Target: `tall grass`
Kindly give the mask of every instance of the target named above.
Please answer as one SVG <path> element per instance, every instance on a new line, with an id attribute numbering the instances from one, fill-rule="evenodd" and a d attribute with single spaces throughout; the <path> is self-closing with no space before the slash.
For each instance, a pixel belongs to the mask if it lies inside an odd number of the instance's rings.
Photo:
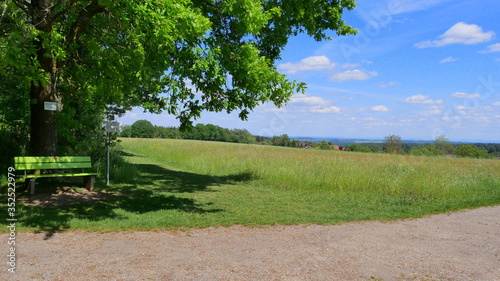
<path id="1" fill-rule="evenodd" d="M 99 186 L 115 196 L 90 204 L 83 204 L 53 208 L 19 206 L 19 228 L 52 231 L 78 228 L 103 231 L 129 229 L 144 229 L 222 226 L 238 224 L 250 225 L 314 223 L 334 223 L 357 220 L 406 218 L 467 208 L 500 204 L 500 161 L 489 159 L 401 156 L 395 155 L 311 150 L 264 146 L 182 140 L 152 139 L 123 139 L 122 149 L 113 166 L 110 187 Z"/>
<path id="2" fill-rule="evenodd" d="M 483 160 L 463 158 L 403 156 L 395 155 L 297 149 L 265 146 L 178 140 L 160 140 L 128 139 L 123 142 L 125 150 L 147 157 L 155 162 L 188 171 L 218 177 L 239 174 L 245 175 L 252 180 L 249 184 L 274 189 L 294 190 L 300 192 L 319 192 L 339 195 L 366 194 L 370 196 L 378 196 L 438 199 L 462 198 L 467 201 L 475 194 L 485 191 L 491 191 L 498 196 L 500 189 L 500 162 L 496 160 Z"/>

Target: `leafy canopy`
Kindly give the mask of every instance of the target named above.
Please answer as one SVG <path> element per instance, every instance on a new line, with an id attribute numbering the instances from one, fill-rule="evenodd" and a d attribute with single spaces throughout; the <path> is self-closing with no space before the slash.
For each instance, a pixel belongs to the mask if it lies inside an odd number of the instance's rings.
<path id="1" fill-rule="evenodd" d="M 339 35 L 355 34 L 356 30 L 344 23 L 342 16 L 344 9 L 354 9 L 355 0 L 169 0 L 93 0 L 89 1 L 7 0 L 0 22 L 2 29 L 0 37 L 0 74 L 19 68 L 25 74 L 19 80 L 27 84 L 51 84 L 60 97 L 78 104 L 92 104 L 97 108 L 104 108 L 107 103 L 128 108 L 139 105 L 151 112 L 166 111 L 177 116 L 183 126 L 190 125 L 192 119 L 199 117 L 203 110 L 213 111 L 240 112 L 241 119 L 246 119 L 249 112 L 259 104 L 270 101 L 281 107 L 295 92 L 304 92 L 305 84 L 287 79 L 274 65 L 290 36 L 306 33 L 318 41 L 328 39 L 326 31 L 333 30 Z M 42 49 L 54 63 L 55 80 L 33 56 Z M 41 18 L 42 28 L 32 19 Z M 37 9 L 43 5 L 47 8 L 42 11 Z"/>

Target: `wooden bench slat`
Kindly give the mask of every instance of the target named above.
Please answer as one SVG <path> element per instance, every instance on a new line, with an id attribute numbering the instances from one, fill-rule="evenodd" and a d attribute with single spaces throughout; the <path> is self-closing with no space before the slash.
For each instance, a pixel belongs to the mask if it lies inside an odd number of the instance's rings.
<path id="1" fill-rule="evenodd" d="M 18 179 L 37 178 L 41 178 L 60 177 L 70 177 L 89 176 L 96 176 L 99 174 L 97 173 L 67 173 L 63 174 L 43 174 L 37 175 L 33 174 L 18 176 Z"/>
<path id="2" fill-rule="evenodd" d="M 26 170 L 57 169 L 63 169 L 84 168 L 91 168 L 92 164 L 89 162 L 87 163 L 16 163 L 15 165 L 15 169 L 18 170 Z"/>
<path id="3" fill-rule="evenodd" d="M 39 157 L 29 156 L 26 156 L 22 157 L 14 157 L 14 161 L 17 163 L 63 163 L 84 162 L 91 162 L 91 157 L 89 156 L 63 156 L 59 157 L 55 156 L 51 157 L 45 156 Z"/>

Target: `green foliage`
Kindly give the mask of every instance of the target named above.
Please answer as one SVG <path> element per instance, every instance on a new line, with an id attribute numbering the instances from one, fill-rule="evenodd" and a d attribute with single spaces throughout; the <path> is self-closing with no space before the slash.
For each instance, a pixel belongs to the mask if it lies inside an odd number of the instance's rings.
<path id="1" fill-rule="evenodd" d="M 246 119 L 250 111 L 262 103 L 271 102 L 279 107 L 285 104 L 293 94 L 305 92 L 305 84 L 287 79 L 274 65 L 290 36 L 306 33 L 317 41 L 328 39 L 326 32 L 331 29 L 339 35 L 353 35 L 357 31 L 342 20 L 344 9 L 353 10 L 356 0 L 333 1 L 329 0 L 296 0 L 284 3 L 280 1 L 229 0 L 217 1 L 194 0 L 166 1 L 149 0 L 97 1 L 59 1 L 47 0 L 17 1 L 7 0 L 5 14 L 1 19 L 0 46 L 0 73 L 11 75 L 16 71 L 23 71 L 23 84 L 30 86 L 32 95 L 39 100 L 39 104 L 47 99 L 64 103 L 68 116 L 78 115 L 78 106 L 92 104 L 96 115 L 102 115 L 107 104 L 114 104 L 129 110 L 132 106 L 142 106 L 145 110 L 156 113 L 165 111 L 178 117 L 183 128 L 191 126 L 193 120 L 199 117 L 203 110 L 219 112 L 238 112 L 241 119 Z M 64 142 L 73 142 L 74 132 L 64 132 Z M 37 125 L 37 135 L 42 136 L 50 129 Z M 48 121 L 54 125 L 57 119 L 51 116 Z M 89 125 L 100 127 L 93 120 Z M 40 113 L 32 108 L 32 115 Z M 34 138 L 31 144 L 39 145 Z M 46 135 L 55 138 L 55 133 Z"/>
<path id="2" fill-rule="evenodd" d="M 272 139 L 272 144 L 275 146 L 283 146 L 288 147 L 291 143 L 291 141 L 288 135 L 286 134 L 285 134 L 278 136 L 274 136 Z"/>
<path id="3" fill-rule="evenodd" d="M 182 130 L 176 127 L 170 127 L 154 126 L 148 121 L 144 120 L 140 120 L 135 122 L 132 126 L 124 126 L 120 137 L 151 138 L 184 139 L 214 141 L 253 144 L 256 143 L 255 137 L 248 130 L 242 129 L 227 129 L 211 124 L 206 124 L 198 123 L 196 126 Z M 134 133 L 134 124 L 138 123 L 141 128 L 145 127 L 149 128 L 145 134 Z M 151 130 L 151 126 L 154 128 Z"/>
<path id="4" fill-rule="evenodd" d="M 385 137 L 385 140 L 383 148 L 384 152 L 389 153 L 396 154 L 404 152 L 403 148 L 403 144 L 401 140 L 401 137 L 397 135 L 390 135 Z"/>
<path id="5" fill-rule="evenodd" d="M 24 154 L 28 150 L 29 134 L 29 117 L 28 113 L 29 105 L 29 92 L 26 85 L 23 80 L 24 73 L 10 68 L 5 74 L 0 72 L 0 161 L 0 170 L 5 171 L 8 166 L 12 164 L 12 157 Z M 0 43 L 1 45 L 1 36 Z"/>
<path id="6" fill-rule="evenodd" d="M 138 138 L 151 138 L 155 137 L 155 128 L 151 122 L 146 120 L 139 120 L 134 122 L 131 126 L 131 137 Z"/>
<path id="7" fill-rule="evenodd" d="M 251 133 L 244 129 L 227 129 L 211 124 L 206 124 L 198 123 L 196 126 L 190 129 L 180 132 L 178 138 L 198 140 L 219 141 L 223 142 L 244 143 L 252 144 L 255 143 L 255 137 Z"/>
<path id="8" fill-rule="evenodd" d="M 486 149 L 491 156 L 500 158 L 500 143 L 476 143 L 475 146 L 484 148 L 485 149 Z"/>
<path id="9" fill-rule="evenodd" d="M 375 144 L 370 144 L 369 146 L 368 144 L 368 148 L 372 151 L 370 152 L 377 153 L 383 153 L 383 149 L 381 145 Z"/>
<path id="10" fill-rule="evenodd" d="M 131 137 L 132 133 L 131 125 L 125 125 L 122 127 L 122 131 L 120 132 L 120 136 L 123 137 Z"/>
<path id="11" fill-rule="evenodd" d="M 91 156 L 96 160 L 104 158 L 106 139 L 106 134 L 103 128 L 104 122 L 103 116 L 105 112 L 100 105 L 96 104 L 91 101 L 81 99 L 78 95 L 72 94 L 70 99 L 63 100 L 62 110 L 58 111 L 58 155 L 87 155 Z M 113 140 L 116 134 L 112 134 Z"/>
<path id="12" fill-rule="evenodd" d="M 332 148 L 329 143 L 325 140 L 323 140 L 320 142 L 319 149 L 326 150 L 332 150 Z"/>
<path id="13" fill-rule="evenodd" d="M 492 158 L 488 153 L 486 149 L 481 147 L 481 148 L 476 146 L 472 144 L 459 144 L 455 152 L 455 155 L 463 157 L 482 158 Z"/>
<path id="14" fill-rule="evenodd" d="M 412 147 L 410 150 L 408 154 L 410 155 L 417 156 L 432 156 L 436 155 L 435 151 L 436 150 L 431 148 L 434 147 L 430 145 L 425 147 L 420 146 Z"/>
<path id="15" fill-rule="evenodd" d="M 368 153 L 373 151 L 368 146 L 364 145 L 356 144 L 352 144 L 354 145 L 346 145 L 345 148 L 347 151 L 362 152 Z"/>
<path id="16" fill-rule="evenodd" d="M 436 137 L 435 142 L 434 142 L 436 154 L 441 155 L 448 155 L 453 154 L 453 153 L 455 149 L 454 147 L 443 134 L 440 136 Z"/>
<path id="17" fill-rule="evenodd" d="M 259 143 L 266 145 L 282 146 L 287 147 L 300 147 L 301 142 L 300 141 L 291 139 L 287 134 L 285 134 L 278 136 L 274 136 L 271 138 L 266 137 L 258 136 L 255 137 Z"/>

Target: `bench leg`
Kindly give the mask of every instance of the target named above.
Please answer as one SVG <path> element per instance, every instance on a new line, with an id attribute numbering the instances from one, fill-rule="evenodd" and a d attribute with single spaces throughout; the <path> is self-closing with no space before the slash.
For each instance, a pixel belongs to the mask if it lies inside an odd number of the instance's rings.
<path id="1" fill-rule="evenodd" d="M 27 190 L 29 190 L 31 195 L 35 194 L 35 179 L 33 178 L 29 179 L 27 179 L 25 180 L 27 188 Z"/>
<path id="2" fill-rule="evenodd" d="M 84 177 L 84 181 L 85 181 L 84 183 L 87 189 L 87 190 L 92 191 L 93 191 L 94 188 L 95 176 L 86 176 L 88 177 Z"/>

